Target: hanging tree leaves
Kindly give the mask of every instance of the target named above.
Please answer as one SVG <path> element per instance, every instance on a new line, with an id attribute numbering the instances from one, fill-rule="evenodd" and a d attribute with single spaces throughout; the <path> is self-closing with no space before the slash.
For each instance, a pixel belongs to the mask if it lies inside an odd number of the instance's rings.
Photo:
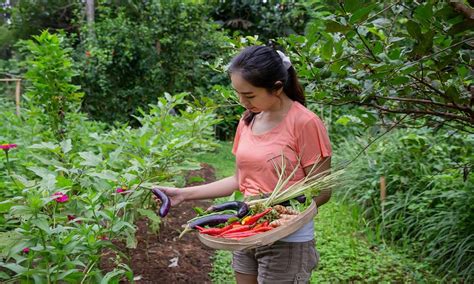
<path id="1" fill-rule="evenodd" d="M 474 125 L 474 79 L 473 75 L 474 19 L 474 9 L 457 1 L 426 1 L 419 4 L 413 1 L 365 1 L 347 0 L 328 2 L 318 10 L 319 19 L 308 26 L 305 36 L 294 36 L 280 42 L 287 45 L 307 86 L 306 90 L 310 98 L 324 104 L 337 105 L 358 105 L 384 116 L 392 114 L 406 114 L 432 127 L 437 127 L 447 124 L 470 131 Z M 322 16 L 324 25 L 319 24 Z"/>

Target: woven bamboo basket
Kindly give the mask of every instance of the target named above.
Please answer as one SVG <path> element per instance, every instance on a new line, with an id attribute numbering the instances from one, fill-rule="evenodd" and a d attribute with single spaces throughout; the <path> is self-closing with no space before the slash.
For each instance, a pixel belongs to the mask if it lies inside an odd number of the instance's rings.
<path id="1" fill-rule="evenodd" d="M 311 205 L 296 218 L 291 222 L 266 232 L 238 240 L 214 237 L 204 234 L 198 234 L 198 238 L 202 243 L 211 248 L 231 251 L 238 250 L 250 249 L 271 244 L 293 233 L 307 223 L 313 220 L 317 212 L 316 202 L 312 201 Z"/>

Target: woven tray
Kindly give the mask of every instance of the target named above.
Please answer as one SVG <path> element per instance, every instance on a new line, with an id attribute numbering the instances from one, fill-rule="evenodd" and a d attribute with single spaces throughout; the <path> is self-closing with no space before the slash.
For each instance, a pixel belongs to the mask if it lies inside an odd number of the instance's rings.
<path id="1" fill-rule="evenodd" d="M 198 233 L 198 237 L 201 242 L 210 248 L 226 250 L 231 250 L 229 251 L 248 249 L 271 244 L 293 233 L 307 223 L 313 220 L 314 217 L 317 213 L 317 208 L 314 201 L 312 201 L 311 205 L 296 218 L 291 222 L 266 232 L 265 232 L 239 240 L 220 238 Z"/>

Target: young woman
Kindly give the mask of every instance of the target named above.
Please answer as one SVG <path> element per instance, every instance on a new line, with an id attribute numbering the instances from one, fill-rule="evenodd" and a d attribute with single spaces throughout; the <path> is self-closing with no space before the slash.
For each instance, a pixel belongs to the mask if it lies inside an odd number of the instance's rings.
<path id="1" fill-rule="evenodd" d="M 238 189 L 248 196 L 270 193 L 279 179 L 273 165 L 281 165 L 285 159 L 285 172 L 290 173 L 295 167 L 299 167 L 289 185 L 301 179 L 308 174 L 315 163 L 319 173 L 330 169 L 331 148 L 326 129 L 320 119 L 305 107 L 304 93 L 289 59 L 281 52 L 265 46 L 252 46 L 245 49 L 232 60 L 228 70 L 233 88 L 246 110 L 237 128 L 232 152 L 236 157 L 236 171 L 234 175 L 209 184 L 184 188 L 164 188 L 164 192 L 170 197 L 172 206 L 188 200 L 207 199 L 228 196 Z M 232 264 L 238 284 L 247 283 L 308 283 L 312 271 L 318 263 L 319 256 L 315 248 L 313 222 L 309 222 L 296 232 L 272 244 L 254 249 L 234 252 Z M 317 207 L 329 201 L 331 191 L 324 191 L 315 200 Z"/>

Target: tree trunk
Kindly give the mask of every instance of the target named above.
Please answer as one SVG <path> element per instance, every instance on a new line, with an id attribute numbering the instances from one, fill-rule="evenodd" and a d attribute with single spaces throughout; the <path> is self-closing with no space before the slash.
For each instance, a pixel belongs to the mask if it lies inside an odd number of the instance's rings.
<path id="1" fill-rule="evenodd" d="M 93 27 L 94 22 L 94 18 L 95 6 L 94 0 L 86 0 L 86 14 L 87 24 L 89 35 L 91 39 L 95 38 L 95 35 Z"/>

